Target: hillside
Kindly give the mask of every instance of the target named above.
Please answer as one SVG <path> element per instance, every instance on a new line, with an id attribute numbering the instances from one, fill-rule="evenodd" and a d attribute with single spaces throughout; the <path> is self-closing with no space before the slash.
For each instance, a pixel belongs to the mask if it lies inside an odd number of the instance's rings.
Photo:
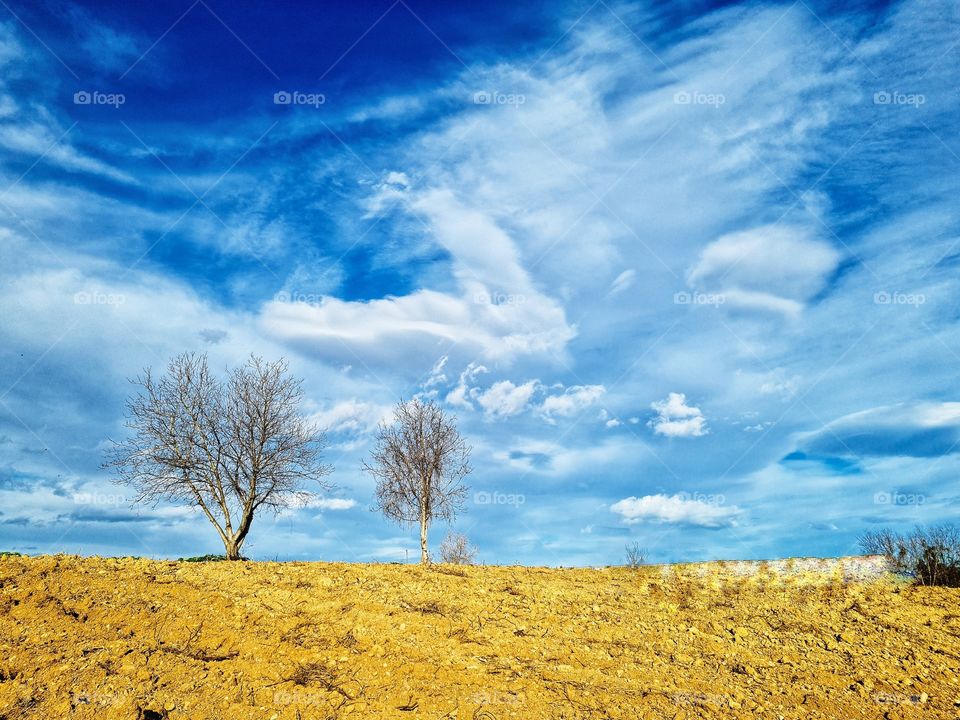
<path id="1" fill-rule="evenodd" d="M 784 562 L 777 565 L 717 563 L 659 568 L 568 569 L 292 563 L 188 563 L 50 556 L 0 558 L 0 715 L 4 718 L 243 719 L 408 718 L 811 718 L 956 717 L 960 711 L 960 590 L 914 588 L 887 576 L 864 579 L 871 561 Z"/>

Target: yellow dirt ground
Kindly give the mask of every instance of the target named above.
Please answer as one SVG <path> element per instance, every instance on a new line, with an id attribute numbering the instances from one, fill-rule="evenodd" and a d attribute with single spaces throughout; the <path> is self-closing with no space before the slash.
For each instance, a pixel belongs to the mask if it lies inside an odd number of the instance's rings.
<path id="1" fill-rule="evenodd" d="M 845 583 L 836 576 L 762 570 L 742 576 L 719 563 L 671 568 L 554 570 L 541 568 L 418 566 L 299 563 L 186 563 L 56 556 L 0 559 L 0 718 L 198 719 L 455 718 L 481 720 L 563 718 L 960 718 L 960 590 L 911 588 L 891 580 Z"/>

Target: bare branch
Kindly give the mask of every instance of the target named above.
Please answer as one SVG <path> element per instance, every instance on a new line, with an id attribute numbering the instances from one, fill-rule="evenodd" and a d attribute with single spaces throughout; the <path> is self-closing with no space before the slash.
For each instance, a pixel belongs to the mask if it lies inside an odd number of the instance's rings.
<path id="1" fill-rule="evenodd" d="M 377 478 L 376 507 L 388 518 L 402 524 L 419 523 L 421 528 L 421 561 L 427 562 L 427 528 L 434 519 L 452 521 L 463 506 L 467 491 L 462 481 L 471 471 L 469 460 L 471 449 L 457 430 L 454 417 L 447 416 L 437 403 L 414 398 L 396 405 L 393 423 L 379 426 L 376 446 L 369 462 L 364 462 L 363 469 Z"/>
<path id="2" fill-rule="evenodd" d="M 115 442 L 105 466 L 117 471 L 117 482 L 137 489 L 136 502 L 169 502 L 198 506 L 216 529 L 231 559 L 237 558 L 256 512 L 263 507 L 278 510 L 296 503 L 305 481 L 316 480 L 324 491 L 333 487 L 322 479 L 333 470 L 321 461 L 325 436 L 301 417 L 299 410 L 303 397 L 301 382 L 289 376 L 285 360 L 269 363 L 253 355 L 244 365 L 234 370 L 225 383 L 211 376 L 206 356 L 184 353 L 170 361 L 166 375 L 156 380 L 149 369 L 132 382 L 142 389 L 127 402 L 127 426 L 134 434 L 123 442 Z"/>

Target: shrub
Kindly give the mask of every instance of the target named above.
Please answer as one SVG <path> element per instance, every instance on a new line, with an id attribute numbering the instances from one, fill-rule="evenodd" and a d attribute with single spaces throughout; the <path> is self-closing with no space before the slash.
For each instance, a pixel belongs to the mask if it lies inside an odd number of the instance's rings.
<path id="1" fill-rule="evenodd" d="M 473 564 L 478 552 L 477 548 L 470 545 L 467 537 L 462 534 L 450 532 L 442 542 L 439 550 L 441 562 L 450 564 L 463 565 Z"/>
<path id="2" fill-rule="evenodd" d="M 960 587 L 960 527 L 950 524 L 927 527 L 919 526 L 905 536 L 889 529 L 867 532 L 859 538 L 859 545 L 865 552 L 884 555 L 891 564 L 893 570 L 898 573 L 912 576 L 917 584 Z"/>

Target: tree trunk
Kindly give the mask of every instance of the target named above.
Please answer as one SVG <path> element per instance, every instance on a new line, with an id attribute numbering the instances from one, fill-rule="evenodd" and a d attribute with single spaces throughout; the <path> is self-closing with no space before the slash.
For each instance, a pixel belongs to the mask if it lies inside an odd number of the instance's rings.
<path id="1" fill-rule="evenodd" d="M 421 515 L 420 524 L 421 561 L 421 564 L 425 565 L 429 563 L 427 536 L 427 520 L 425 515 Z"/>
<path id="2" fill-rule="evenodd" d="M 241 560 L 240 549 L 242 541 L 234 537 L 232 538 L 228 538 L 224 541 L 225 547 L 225 555 L 227 560 Z"/>

